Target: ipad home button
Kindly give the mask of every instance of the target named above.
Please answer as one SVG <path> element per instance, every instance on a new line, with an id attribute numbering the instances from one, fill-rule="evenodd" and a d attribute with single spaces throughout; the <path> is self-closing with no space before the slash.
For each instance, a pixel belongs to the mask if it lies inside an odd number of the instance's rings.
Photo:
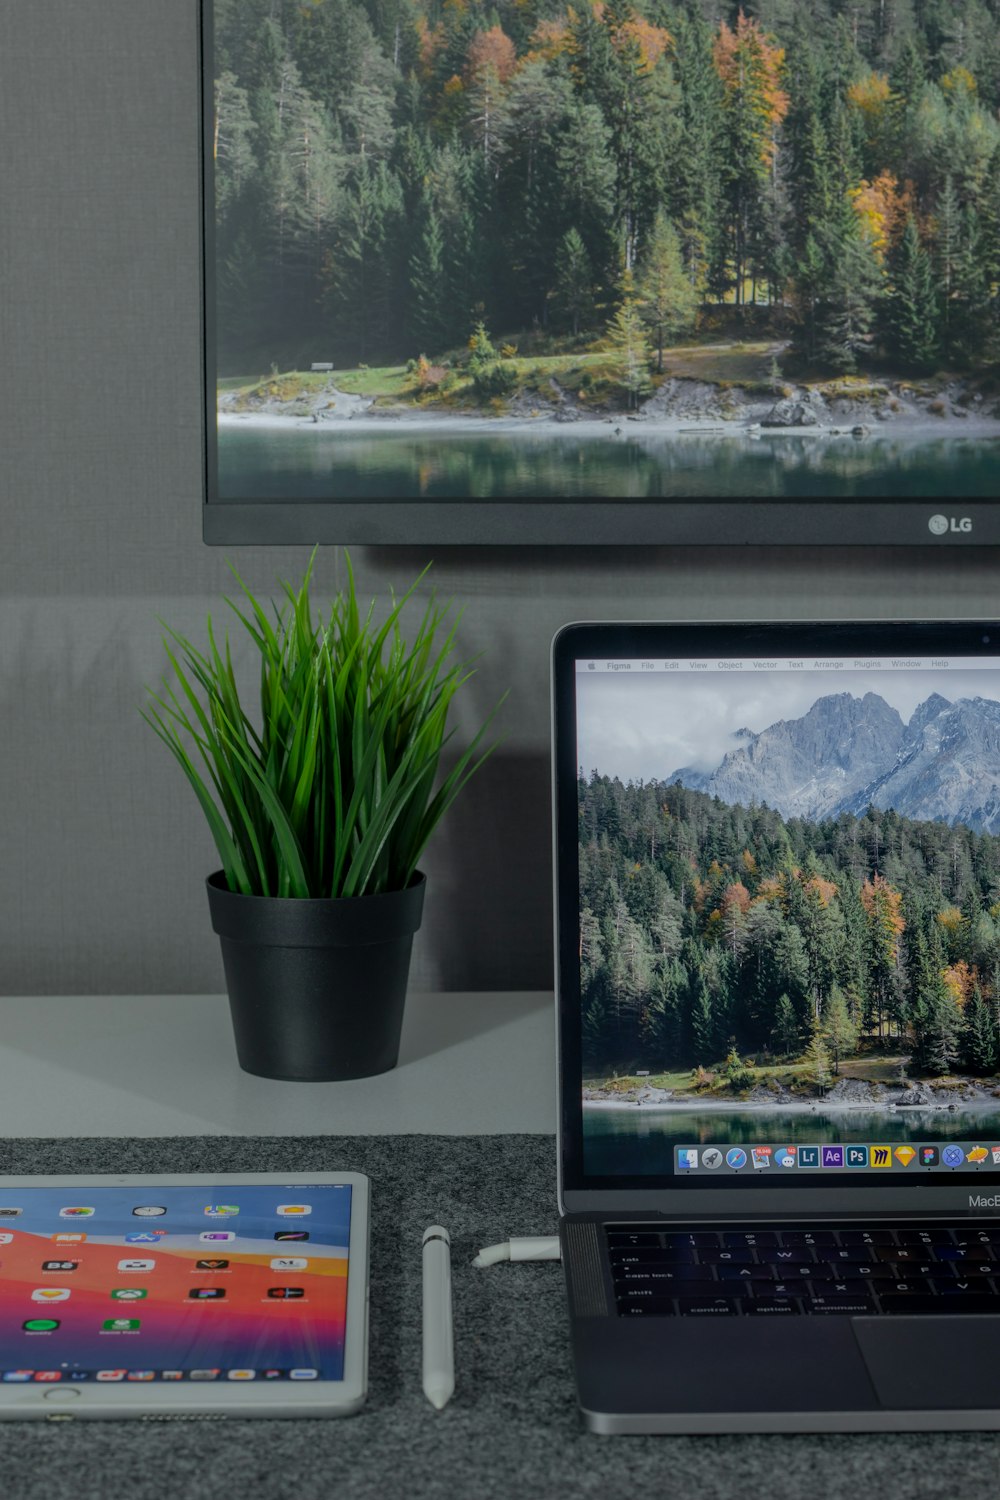
<path id="1" fill-rule="evenodd" d="M 71 1387 L 56 1387 L 44 1392 L 44 1400 L 55 1403 L 69 1402 L 79 1398 L 80 1394 L 79 1390 Z"/>

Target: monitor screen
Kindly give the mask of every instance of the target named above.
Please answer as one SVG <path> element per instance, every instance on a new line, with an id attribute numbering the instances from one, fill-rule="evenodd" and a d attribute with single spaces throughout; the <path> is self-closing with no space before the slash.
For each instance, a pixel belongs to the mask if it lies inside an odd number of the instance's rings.
<path id="1" fill-rule="evenodd" d="M 479 0 L 202 0 L 206 471 L 205 538 L 212 542 L 885 542 L 959 547 L 1000 539 L 995 497 L 1000 493 L 1000 57 L 998 0 L 919 6 L 907 0 L 597 0 L 486 4 Z"/>
<path id="2" fill-rule="evenodd" d="M 1000 1171 L 1000 654 L 889 648 L 875 655 L 790 653 L 787 636 L 774 655 L 718 655 L 582 657 L 575 662 L 578 928 L 561 952 L 579 1010 L 578 1046 L 583 1173 L 598 1183 L 688 1179 L 701 1187 L 759 1180 L 902 1182 L 987 1179 Z"/>

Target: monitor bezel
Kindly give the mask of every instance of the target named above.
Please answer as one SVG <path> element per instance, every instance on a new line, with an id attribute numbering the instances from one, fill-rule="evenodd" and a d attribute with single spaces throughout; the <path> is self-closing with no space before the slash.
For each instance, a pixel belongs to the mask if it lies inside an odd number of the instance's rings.
<path id="1" fill-rule="evenodd" d="M 565 1211 L 647 1209 L 690 1214 L 788 1212 L 792 1191 L 797 1212 L 819 1214 L 884 1207 L 888 1211 L 973 1211 L 972 1197 L 995 1194 L 1000 1184 L 1000 1169 L 884 1180 L 879 1174 L 856 1174 L 847 1184 L 839 1174 L 820 1185 L 815 1178 L 767 1176 L 706 1178 L 672 1173 L 602 1176 L 585 1172 L 583 1139 L 581 1015 L 576 951 L 579 928 L 576 700 L 574 686 L 577 660 L 589 658 L 768 656 L 907 655 L 995 656 L 1000 627 L 997 620 L 935 621 L 870 620 L 858 622 L 573 623 L 562 628 L 553 640 L 551 665 L 553 846 L 558 1083 L 558 1147 L 560 1202 Z"/>

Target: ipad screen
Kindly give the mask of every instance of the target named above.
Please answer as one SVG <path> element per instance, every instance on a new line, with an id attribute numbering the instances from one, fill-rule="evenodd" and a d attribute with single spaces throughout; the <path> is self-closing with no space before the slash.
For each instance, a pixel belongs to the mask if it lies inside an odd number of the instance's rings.
<path id="1" fill-rule="evenodd" d="M 311 1381 L 343 1379 L 352 1190 L 349 1185 L 232 1185 L 221 1187 L 89 1187 L 81 1189 L 34 1187 L 0 1192 L 0 1381 L 11 1383 L 43 1380 L 73 1382 Z"/>

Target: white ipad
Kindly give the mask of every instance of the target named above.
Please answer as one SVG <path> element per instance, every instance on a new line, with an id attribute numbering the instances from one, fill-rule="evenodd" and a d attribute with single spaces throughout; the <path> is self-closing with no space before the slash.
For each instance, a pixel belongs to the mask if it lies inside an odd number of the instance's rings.
<path id="1" fill-rule="evenodd" d="M 0 1177 L 0 1418 L 136 1418 L 152 1420 L 341 1415 L 357 1410 L 366 1394 L 369 1234 L 369 1179 L 354 1173 L 221 1174 Z"/>

